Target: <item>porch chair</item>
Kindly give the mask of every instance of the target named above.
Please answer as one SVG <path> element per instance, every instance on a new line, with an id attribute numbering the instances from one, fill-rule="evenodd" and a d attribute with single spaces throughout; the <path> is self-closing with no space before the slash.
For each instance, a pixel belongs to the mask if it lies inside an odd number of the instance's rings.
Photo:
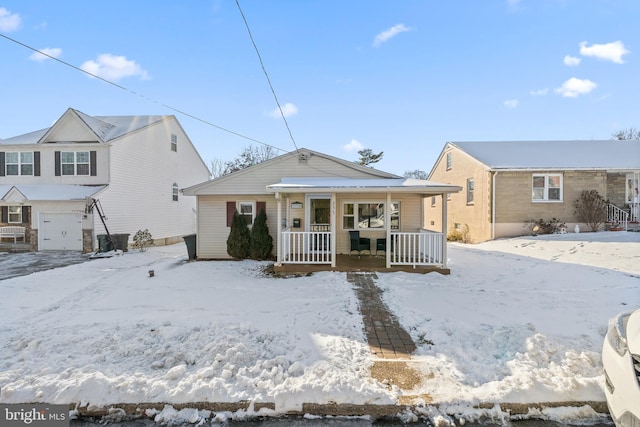
<path id="1" fill-rule="evenodd" d="M 357 251 L 360 257 L 361 252 L 366 250 L 371 254 L 371 238 L 360 237 L 359 231 L 349 231 L 350 237 L 350 256 L 352 251 Z"/>
<path id="2" fill-rule="evenodd" d="M 376 239 L 376 256 L 378 251 L 382 251 L 387 252 L 387 239 L 385 238 L 378 238 L 380 239 Z M 391 252 L 393 252 L 393 239 L 391 239 Z"/>

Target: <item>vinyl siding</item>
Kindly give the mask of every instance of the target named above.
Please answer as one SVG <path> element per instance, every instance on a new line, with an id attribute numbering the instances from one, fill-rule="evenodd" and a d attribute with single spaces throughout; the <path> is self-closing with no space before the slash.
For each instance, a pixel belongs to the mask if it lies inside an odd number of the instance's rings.
<path id="1" fill-rule="evenodd" d="M 179 194 L 178 201 L 173 201 L 172 190 L 173 183 L 177 183 L 180 189 L 205 181 L 209 178 L 209 172 L 185 134 L 174 119 L 171 118 L 138 131 L 127 135 L 108 144 L 110 148 L 110 170 L 111 180 L 108 187 L 98 196 L 108 218 L 107 225 L 111 233 L 119 234 L 123 233 L 130 234 L 130 240 L 138 229 L 148 229 L 155 239 L 167 239 L 167 243 L 179 241 L 183 235 L 194 233 L 196 229 L 196 198 Z M 170 138 L 172 133 L 178 135 L 178 152 L 170 150 Z M 104 233 L 104 228 L 100 220 L 96 218 L 96 234 Z"/>

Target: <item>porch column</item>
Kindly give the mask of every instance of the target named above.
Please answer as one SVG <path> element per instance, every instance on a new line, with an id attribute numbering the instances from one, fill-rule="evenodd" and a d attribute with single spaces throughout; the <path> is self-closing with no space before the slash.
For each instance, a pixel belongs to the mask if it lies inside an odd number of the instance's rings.
<path id="1" fill-rule="evenodd" d="M 276 250 L 276 265 L 281 267 L 282 263 L 282 208 L 281 197 L 279 192 L 275 192 L 275 197 L 277 204 L 277 227 Z"/>
<path id="2" fill-rule="evenodd" d="M 442 267 L 447 269 L 447 196 L 444 192 L 441 196 L 442 198 L 442 247 Z"/>
<path id="3" fill-rule="evenodd" d="M 337 222 L 336 217 L 337 211 L 336 207 L 337 203 L 336 197 L 336 193 L 332 193 L 330 203 L 330 231 L 331 253 L 331 267 L 336 267 L 336 239 L 337 235 L 336 230 L 336 224 Z"/>
<path id="4" fill-rule="evenodd" d="M 385 249 L 386 268 L 391 268 L 391 253 L 390 251 L 392 243 L 391 240 L 390 216 L 391 204 L 391 193 L 387 192 L 386 207 L 384 211 L 384 219 L 386 239 L 386 251 Z"/>

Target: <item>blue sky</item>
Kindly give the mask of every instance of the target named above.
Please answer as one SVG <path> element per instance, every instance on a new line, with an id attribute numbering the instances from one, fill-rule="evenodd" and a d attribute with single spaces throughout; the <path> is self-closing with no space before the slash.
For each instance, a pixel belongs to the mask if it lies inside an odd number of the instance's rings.
<path id="1" fill-rule="evenodd" d="M 91 115 L 175 114 L 204 160 L 233 160 L 246 146 L 259 144 L 234 133 L 286 150 L 305 147 L 350 160 L 358 160 L 358 149 L 369 148 L 385 155 L 376 168 L 399 174 L 416 169 L 429 171 L 446 141 L 503 140 L 607 139 L 617 130 L 640 127 L 640 68 L 637 58 L 640 48 L 640 32 L 637 28 L 640 6 L 638 0 L 384 0 L 238 0 L 287 119 L 295 144 L 286 129 L 235 0 L 151 1 L 98 1 L 0 0 L 0 34 L 122 86 L 123 90 L 0 37 L 0 139 L 48 127 L 70 107 Z"/>

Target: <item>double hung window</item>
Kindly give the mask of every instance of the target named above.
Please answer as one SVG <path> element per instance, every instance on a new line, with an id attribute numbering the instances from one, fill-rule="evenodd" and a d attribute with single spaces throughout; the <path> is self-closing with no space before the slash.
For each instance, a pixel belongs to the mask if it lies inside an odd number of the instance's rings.
<path id="1" fill-rule="evenodd" d="M 559 202 L 563 200 L 562 182 L 563 184 L 562 174 L 534 174 L 532 177 L 532 202 Z"/>
<path id="2" fill-rule="evenodd" d="M 7 176 L 28 175 L 33 175 L 34 171 L 33 152 L 7 152 L 5 155 L 5 172 Z"/>
<path id="3" fill-rule="evenodd" d="M 81 152 L 61 152 L 60 158 L 62 175 L 90 175 L 90 157 L 88 151 L 83 151 Z"/>
<path id="4" fill-rule="evenodd" d="M 342 227 L 346 230 L 371 229 L 385 229 L 385 203 L 379 202 L 348 202 L 343 204 L 343 214 Z M 391 204 L 389 215 L 390 228 L 398 231 L 399 227 L 400 213 L 399 215 L 400 204 L 398 201 Z"/>

